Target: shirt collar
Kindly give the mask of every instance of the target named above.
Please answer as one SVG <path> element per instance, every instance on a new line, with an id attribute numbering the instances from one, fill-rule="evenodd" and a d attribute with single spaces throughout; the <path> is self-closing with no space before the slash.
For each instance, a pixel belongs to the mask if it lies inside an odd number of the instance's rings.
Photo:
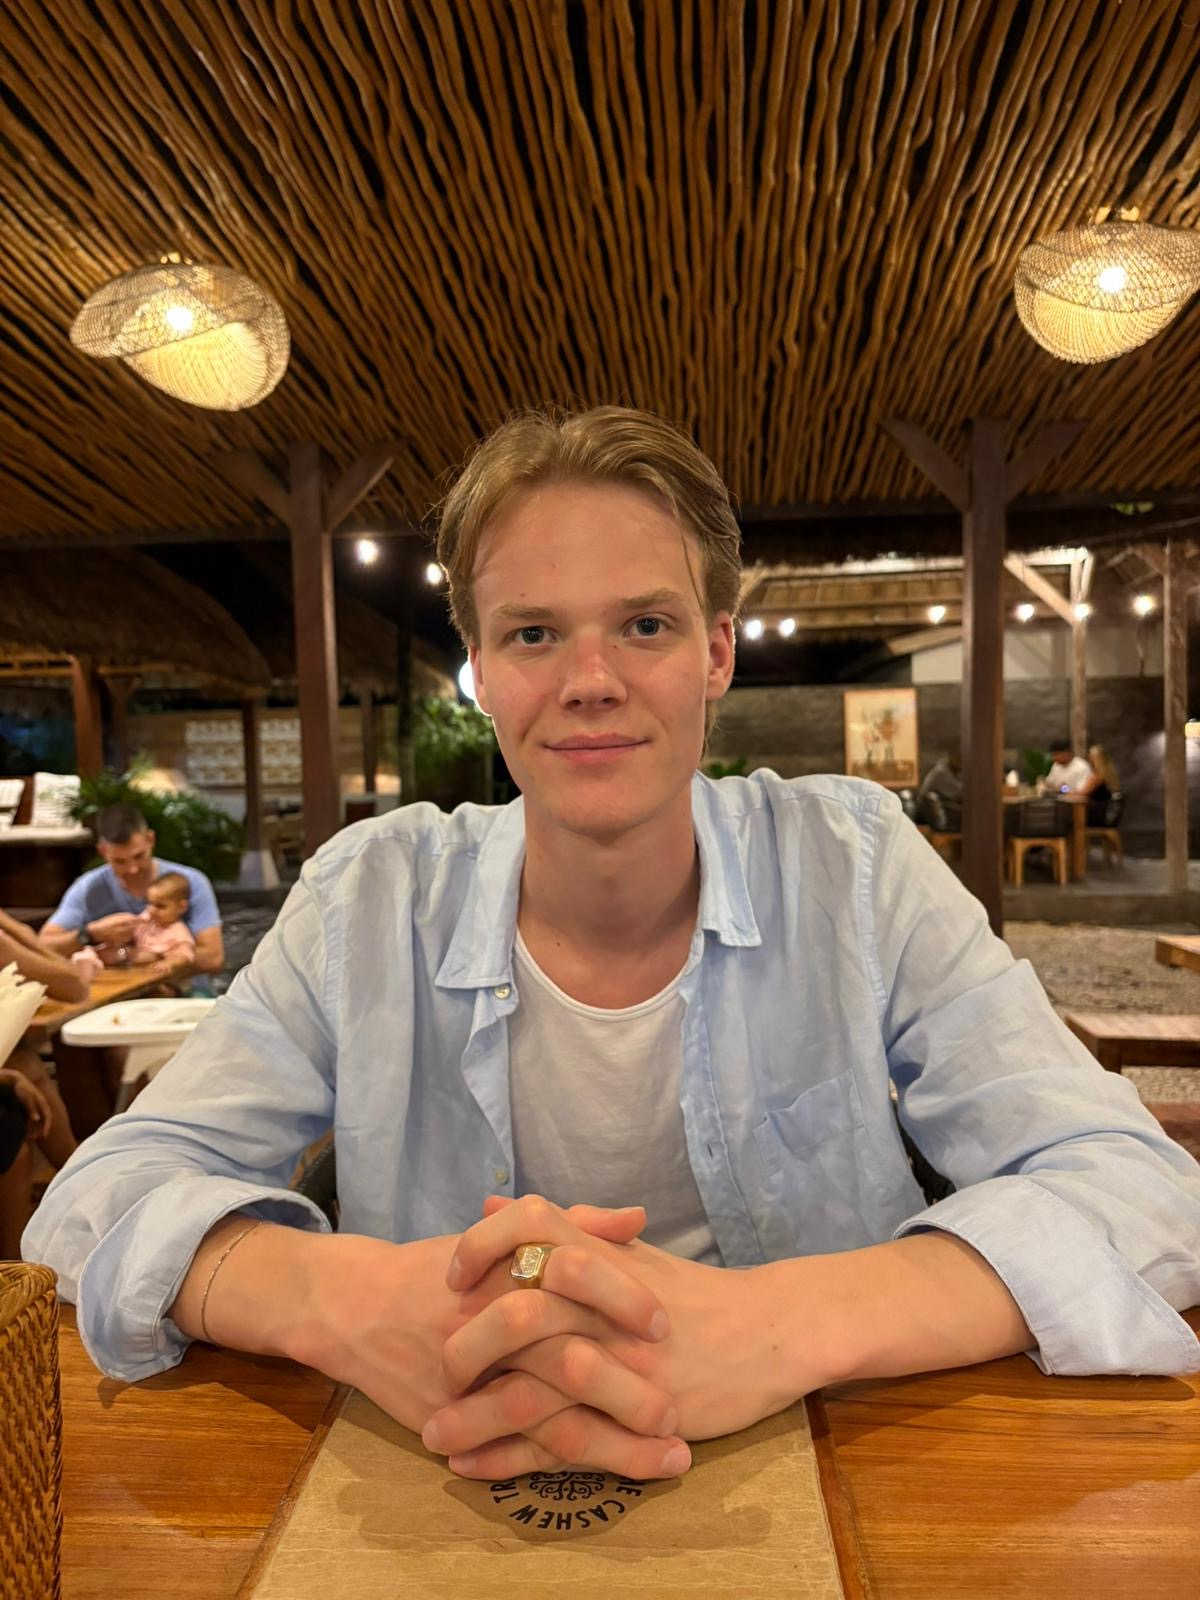
<path id="1" fill-rule="evenodd" d="M 524 799 L 519 798 L 501 811 L 480 846 L 475 868 L 446 953 L 434 983 L 441 988 L 480 988 L 512 983 L 512 958 L 525 849 Z M 717 783 L 697 772 L 692 779 L 692 813 L 701 866 L 701 889 L 697 924 L 729 946 L 757 946 L 763 941 L 752 909 L 734 818 Z"/>

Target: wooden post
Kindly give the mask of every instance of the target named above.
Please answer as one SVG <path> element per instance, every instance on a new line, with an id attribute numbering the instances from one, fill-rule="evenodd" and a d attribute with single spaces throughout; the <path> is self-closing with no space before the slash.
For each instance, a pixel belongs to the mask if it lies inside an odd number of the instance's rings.
<path id="1" fill-rule="evenodd" d="M 1003 571 L 1006 564 L 1006 508 L 1078 434 L 1083 424 L 1071 421 L 1048 424 L 1019 457 L 1005 461 L 1005 422 L 978 417 L 972 421 L 969 466 L 967 473 L 915 424 L 902 419 L 886 419 L 882 426 L 963 515 L 963 673 L 961 731 L 963 774 L 963 880 L 985 907 L 993 931 L 1002 933 L 1003 850 L 1002 765 L 1004 721 L 1003 674 Z"/>
<path id="2" fill-rule="evenodd" d="M 337 479 L 326 483 L 319 446 L 310 441 L 291 445 L 286 485 L 254 450 L 228 452 L 217 460 L 226 477 L 262 504 L 288 526 L 291 537 L 296 654 L 302 749 L 302 778 L 305 854 L 311 854 L 342 825 L 338 752 L 338 679 L 331 537 L 338 526 L 391 468 L 398 442 L 384 441 L 373 445 Z"/>
<path id="3" fill-rule="evenodd" d="M 123 772 L 128 770 L 131 758 L 128 719 L 128 702 L 140 683 L 141 678 L 111 675 L 105 675 L 104 682 L 110 704 L 112 724 L 112 745 L 114 764 L 117 770 Z"/>
<path id="4" fill-rule="evenodd" d="M 371 684 L 364 683 L 357 686 L 356 692 L 360 707 L 363 787 L 366 794 L 372 794 L 376 791 L 377 772 L 376 708 Z"/>
<path id="5" fill-rule="evenodd" d="M 75 759 L 77 772 L 82 776 L 97 776 L 103 768 L 103 730 L 99 690 L 99 681 L 90 658 L 71 656 L 70 659 L 75 731 Z"/>
<path id="6" fill-rule="evenodd" d="M 248 697 L 241 702 L 244 763 L 245 821 L 245 847 L 248 853 L 262 850 L 261 714 L 261 703 L 256 697 Z"/>
<path id="7" fill-rule="evenodd" d="M 1070 572 L 1071 625 L 1072 635 L 1071 706 L 1071 723 L 1070 732 L 1075 755 L 1086 756 L 1088 744 L 1087 721 L 1087 652 L 1088 620 L 1077 615 L 1077 608 L 1087 603 L 1090 591 L 1091 576 L 1094 562 L 1090 554 L 1072 560 Z"/>
<path id="8" fill-rule="evenodd" d="M 972 422 L 969 479 L 969 509 L 963 518 L 963 691 L 961 705 L 961 739 L 963 787 L 963 878 L 983 904 L 994 932 L 1003 928 L 1003 810 L 1002 806 L 1004 703 L 1003 680 L 1003 572 L 1006 538 L 1006 444 L 1004 423 L 979 417 Z"/>
<path id="9" fill-rule="evenodd" d="M 409 553 L 405 566 L 395 622 L 397 630 L 396 683 L 397 693 L 397 765 L 400 789 L 399 800 L 402 805 L 409 805 L 418 799 L 415 762 L 414 732 L 414 710 L 412 684 L 412 640 L 417 576 L 413 565 L 419 552 Z"/>
<path id="10" fill-rule="evenodd" d="M 1183 540 L 1171 539 L 1167 545 L 1163 595 L 1164 679 L 1164 821 L 1167 888 L 1169 893 L 1182 893 L 1188 886 L 1188 807 L 1185 730 L 1187 711 L 1187 609 L 1188 601 Z"/>
<path id="11" fill-rule="evenodd" d="M 302 781 L 305 853 L 310 855 L 336 831 L 341 823 L 338 748 L 338 683 L 331 538 L 325 528 L 320 450 L 314 442 L 293 445 L 290 454 L 290 516 L 298 690 L 302 748 Z"/>
<path id="12" fill-rule="evenodd" d="M 261 742 L 261 698 L 247 696 L 241 702 L 243 742 L 245 807 L 245 846 L 240 865 L 238 888 L 271 888 L 279 884 L 278 874 L 272 852 L 263 843 L 263 822 Z"/>

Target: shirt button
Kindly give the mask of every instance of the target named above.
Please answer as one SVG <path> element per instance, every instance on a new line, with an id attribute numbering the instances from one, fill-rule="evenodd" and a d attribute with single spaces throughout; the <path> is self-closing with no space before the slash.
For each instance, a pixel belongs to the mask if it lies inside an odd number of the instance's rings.
<path id="1" fill-rule="evenodd" d="M 497 1167 L 494 1172 L 494 1178 L 496 1183 L 502 1185 L 506 1184 L 509 1179 L 509 1170 L 504 1167 Z"/>
<path id="2" fill-rule="evenodd" d="M 511 986 L 507 984 L 501 984 L 494 989 L 494 994 L 496 998 L 503 1000 L 507 999 L 511 993 Z"/>

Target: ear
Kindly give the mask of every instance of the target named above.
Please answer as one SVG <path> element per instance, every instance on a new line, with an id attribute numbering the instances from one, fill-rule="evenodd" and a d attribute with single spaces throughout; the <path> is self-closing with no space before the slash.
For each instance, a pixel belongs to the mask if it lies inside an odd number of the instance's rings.
<path id="1" fill-rule="evenodd" d="M 732 619 L 728 610 L 716 613 L 709 628 L 708 639 L 709 656 L 705 699 L 709 702 L 719 700 L 727 692 L 733 675 L 735 656 L 735 641 Z"/>
<path id="2" fill-rule="evenodd" d="M 147 829 L 146 832 L 149 844 L 152 853 L 156 842 L 156 837 L 155 832 L 151 829 Z"/>

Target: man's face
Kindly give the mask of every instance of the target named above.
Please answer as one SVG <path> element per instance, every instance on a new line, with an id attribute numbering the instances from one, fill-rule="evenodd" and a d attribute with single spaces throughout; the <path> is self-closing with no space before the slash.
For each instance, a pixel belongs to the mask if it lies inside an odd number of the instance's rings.
<path id="1" fill-rule="evenodd" d="M 707 625 L 696 590 L 702 592 L 699 542 L 653 497 L 619 486 L 566 484 L 541 487 L 507 509 L 482 537 L 472 586 L 480 636 L 469 654 L 479 705 L 493 717 L 498 744 L 528 806 L 562 828 L 595 837 L 612 837 L 649 820 L 687 788 L 702 752 L 706 704 L 724 695 L 733 671 L 733 634 L 727 611 Z"/>
<path id="2" fill-rule="evenodd" d="M 97 846 L 99 854 L 112 868 L 116 876 L 126 890 L 141 897 L 145 896 L 154 875 L 153 855 L 155 836 L 151 829 L 131 835 L 129 841 L 119 844 L 100 840 Z"/>
<path id="3" fill-rule="evenodd" d="M 1069 763 L 1072 758 L 1072 751 L 1070 747 L 1060 747 L 1051 752 L 1053 760 L 1060 765 L 1065 765 Z"/>

